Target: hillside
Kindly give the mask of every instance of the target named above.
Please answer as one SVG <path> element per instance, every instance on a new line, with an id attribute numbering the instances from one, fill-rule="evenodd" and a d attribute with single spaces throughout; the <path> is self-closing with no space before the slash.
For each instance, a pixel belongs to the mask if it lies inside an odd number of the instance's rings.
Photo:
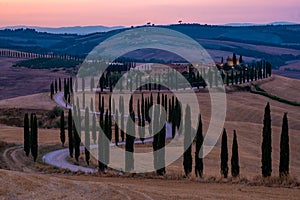
<path id="1" fill-rule="evenodd" d="M 275 67 L 282 66 L 285 62 L 300 59 L 300 25 L 276 25 L 236 27 L 228 26 L 214 26 L 194 24 L 183 24 L 179 25 L 159 26 L 171 29 L 185 34 L 196 40 L 208 50 L 222 51 L 227 53 L 224 55 L 212 55 L 218 62 L 221 56 L 231 55 L 234 52 L 252 58 L 264 58 L 271 61 Z M 81 36 L 73 34 L 58 34 L 40 33 L 31 29 L 9 30 L 4 30 L 0 31 L 0 48 L 14 49 L 24 51 L 34 51 L 37 53 L 44 53 L 53 52 L 59 54 L 65 54 L 83 56 L 87 55 L 93 48 L 105 39 L 128 29 L 124 28 L 103 33 L 95 33 Z"/>

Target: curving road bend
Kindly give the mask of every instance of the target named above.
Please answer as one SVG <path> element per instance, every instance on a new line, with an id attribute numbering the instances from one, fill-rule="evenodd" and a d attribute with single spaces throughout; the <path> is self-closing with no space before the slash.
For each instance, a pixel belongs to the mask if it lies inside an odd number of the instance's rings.
<path id="1" fill-rule="evenodd" d="M 86 167 L 75 165 L 66 160 L 69 155 L 69 150 L 70 149 L 66 148 L 65 149 L 57 150 L 49 153 L 43 156 L 43 162 L 50 165 L 60 168 L 65 169 L 67 169 L 73 172 L 81 171 L 87 173 L 94 173 L 98 171 L 98 169 Z M 60 106 L 69 109 L 73 107 L 67 103 L 67 106 L 64 100 L 64 96 L 62 92 L 58 92 L 54 97 L 54 101 Z M 172 128 L 170 124 L 166 122 L 166 138 L 172 138 Z M 144 140 L 144 143 L 151 143 L 153 140 L 153 138 L 148 138 Z M 98 148 L 98 145 L 92 145 L 91 144 L 90 149 L 94 149 Z M 142 142 L 141 140 L 137 140 L 136 139 L 135 144 L 141 144 Z M 125 142 L 119 142 L 118 145 L 125 145 Z M 115 146 L 115 144 L 111 142 L 110 147 Z M 79 149 L 84 150 L 84 146 L 81 146 Z"/>

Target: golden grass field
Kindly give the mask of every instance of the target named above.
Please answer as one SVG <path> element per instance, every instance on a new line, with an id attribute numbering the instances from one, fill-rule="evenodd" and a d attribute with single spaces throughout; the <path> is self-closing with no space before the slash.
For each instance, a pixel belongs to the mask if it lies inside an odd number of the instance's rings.
<path id="1" fill-rule="evenodd" d="M 299 186 L 295 185 L 290 188 L 284 188 L 277 184 L 270 185 L 274 187 L 257 186 L 255 182 L 261 174 L 261 154 L 262 126 L 265 104 L 270 101 L 272 121 L 272 142 L 273 176 L 278 176 L 279 148 L 282 118 L 284 112 L 288 112 L 290 137 L 290 172 L 292 177 L 300 178 L 300 108 L 278 102 L 256 94 L 236 91 L 229 89 L 227 95 L 227 112 L 225 126 L 228 135 L 229 165 L 230 169 L 230 160 L 233 129 L 237 131 L 239 150 L 241 178 L 236 185 L 232 179 L 222 180 L 220 174 L 220 140 L 204 161 L 204 180 L 196 180 L 193 174 L 189 179 L 183 178 L 182 157 L 167 167 L 167 178 L 154 177 L 150 178 L 137 177 L 133 178 L 127 177 L 111 177 L 95 175 L 79 175 L 45 172 L 40 172 L 35 168 L 24 164 L 36 165 L 43 168 L 43 163 L 34 164 L 22 155 L 23 128 L 0 125 L 0 141 L 10 144 L 11 152 L 5 154 L 2 149 L 0 158 L 5 159 L 1 163 L 9 162 L 7 167 L 20 172 L 0 169 L 0 184 L 5 187 L 0 187 L 0 199 L 28 198 L 33 199 L 88 199 L 191 199 L 277 199 L 300 199 L 300 193 Z M 286 99 L 296 101 L 300 96 L 299 81 L 278 76 L 275 76 L 269 80 L 261 83 L 261 87 L 270 93 Z M 13 98 L 0 101 L 0 108 L 15 108 L 51 110 L 55 105 L 46 93 L 32 95 Z M 60 146 L 59 129 L 39 129 L 39 143 L 43 148 L 44 153 L 46 148 L 53 149 L 53 145 Z M 205 132 L 208 128 L 210 116 L 210 101 L 208 93 L 197 92 Z M 145 151 L 152 148 L 150 144 L 134 146 L 139 151 Z M 0 145 L 8 145 L 1 142 Z M 181 179 L 179 180 L 167 180 L 169 179 Z"/>

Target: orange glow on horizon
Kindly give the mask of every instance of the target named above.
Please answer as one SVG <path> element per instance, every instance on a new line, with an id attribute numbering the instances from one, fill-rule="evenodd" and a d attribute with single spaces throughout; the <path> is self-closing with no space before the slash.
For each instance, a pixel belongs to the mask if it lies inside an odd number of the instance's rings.
<path id="1" fill-rule="evenodd" d="M 232 0 L 227 0 L 223 1 L 215 0 L 211 0 L 208 2 L 201 2 L 197 0 L 191 0 L 187 1 L 179 0 L 153 0 L 148 2 L 137 0 L 112 0 L 108 1 L 90 0 L 46 0 L 42 1 L 36 0 L 0 0 L 0 26 L 25 25 L 56 27 L 64 26 L 87 25 L 100 25 L 111 26 L 122 25 L 126 26 L 146 24 L 148 21 L 157 24 L 167 24 L 176 23 L 180 20 L 190 23 L 201 23 L 218 24 L 236 22 L 248 22 L 261 23 L 277 21 L 285 21 L 300 22 L 300 4 L 298 0 L 284 0 L 286 1 L 275 0 L 266 2 L 255 0 L 250 1 Z"/>

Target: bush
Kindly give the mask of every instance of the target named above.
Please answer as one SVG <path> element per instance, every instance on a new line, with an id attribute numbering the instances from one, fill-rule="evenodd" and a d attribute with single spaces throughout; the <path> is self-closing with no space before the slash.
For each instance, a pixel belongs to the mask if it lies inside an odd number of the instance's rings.
<path id="1" fill-rule="evenodd" d="M 55 106 L 52 110 L 47 113 L 49 114 L 47 114 L 50 119 L 54 119 L 59 116 L 60 116 L 61 112 L 63 112 L 63 109 L 59 107 Z"/>

